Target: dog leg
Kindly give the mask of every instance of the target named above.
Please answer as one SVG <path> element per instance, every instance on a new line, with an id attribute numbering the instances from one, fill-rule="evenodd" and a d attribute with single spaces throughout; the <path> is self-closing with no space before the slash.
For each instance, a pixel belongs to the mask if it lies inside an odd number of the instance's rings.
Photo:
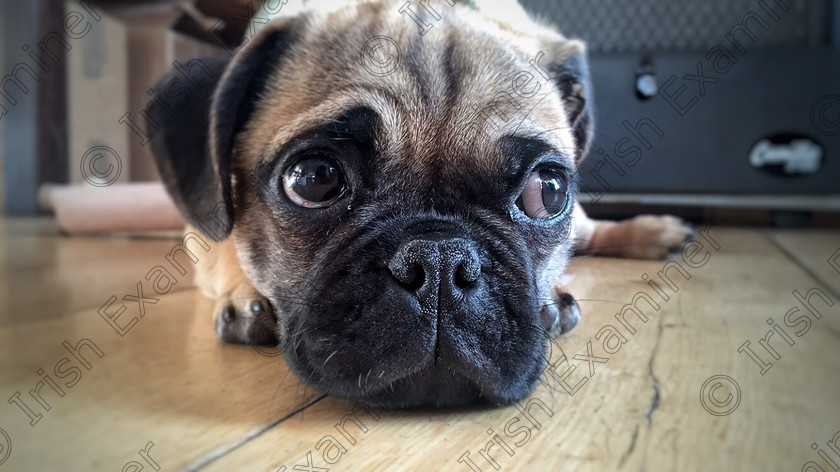
<path id="1" fill-rule="evenodd" d="M 620 222 L 614 222 L 594 220 L 589 218 L 579 204 L 575 205 L 574 214 L 575 242 L 574 248 L 577 253 L 641 259 L 662 259 L 670 252 L 677 249 L 693 236 L 693 232 L 687 224 L 677 217 L 644 215 Z M 552 302 L 543 307 L 541 314 L 543 326 L 552 337 L 571 331 L 577 324 L 580 318 L 579 304 L 563 285 L 558 284 L 553 287 L 551 296 Z"/>
<path id="2" fill-rule="evenodd" d="M 574 210 L 575 242 L 575 253 L 641 259 L 663 259 L 671 252 L 676 250 L 693 237 L 693 230 L 682 219 L 668 215 L 657 216 L 651 215 L 641 215 L 628 220 L 617 222 L 594 220 L 589 218 L 578 203 Z"/>
<path id="3" fill-rule="evenodd" d="M 266 299 L 260 295 L 247 278 L 240 264 L 232 237 L 215 244 L 205 257 L 200 258 L 196 270 L 195 283 L 208 298 L 215 300 L 214 315 L 214 325 L 217 336 L 224 342 L 233 343 L 263 345 L 277 345 L 276 322 Z M 188 227 L 187 232 L 197 230 Z"/>

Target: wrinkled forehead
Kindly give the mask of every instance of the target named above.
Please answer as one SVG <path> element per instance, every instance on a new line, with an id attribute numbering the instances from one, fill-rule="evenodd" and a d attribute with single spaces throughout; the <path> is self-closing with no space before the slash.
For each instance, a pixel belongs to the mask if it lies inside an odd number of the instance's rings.
<path id="1" fill-rule="evenodd" d="M 553 85 L 547 66 L 548 60 L 537 39 L 511 31 L 466 9 L 462 9 L 424 34 L 410 18 L 388 9 L 370 8 L 310 20 L 304 33 L 272 74 L 243 137 L 248 162 L 277 153 L 297 136 L 344 116 L 349 110 L 364 108 L 372 110 L 378 117 L 376 147 L 381 156 L 408 168 L 428 168 L 431 164 L 442 161 L 456 165 L 477 164 L 501 169 L 499 143 L 503 138 L 513 136 L 538 139 L 549 147 L 569 156 L 573 155 L 573 141 L 558 89 Z"/>

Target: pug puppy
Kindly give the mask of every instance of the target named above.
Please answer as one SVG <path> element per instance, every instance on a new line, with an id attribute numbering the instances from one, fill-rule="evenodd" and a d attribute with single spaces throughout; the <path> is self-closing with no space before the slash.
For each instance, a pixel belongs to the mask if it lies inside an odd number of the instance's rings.
<path id="1" fill-rule="evenodd" d="M 309 10 L 275 19 L 247 41 L 233 58 L 204 60 L 187 67 L 193 93 L 176 93 L 176 74 L 162 80 L 147 114 L 161 129 L 152 139 L 158 165 L 170 194 L 196 234 L 218 241 L 208 253 L 199 252 L 197 284 L 216 301 L 215 330 L 223 342 L 281 343 L 287 362 L 300 378 L 321 391 L 380 408 L 462 405 L 479 401 L 501 406 L 524 398 L 535 388 L 545 364 L 546 337 L 570 331 L 579 321 L 578 305 L 558 282 L 572 252 L 639 258 L 660 258 L 683 243 L 691 232 L 677 217 L 643 216 L 619 223 L 590 220 L 576 202 L 577 166 L 587 153 L 593 133 L 592 101 L 584 45 L 528 18 L 517 2 L 485 2 L 496 10 L 446 1 L 405 11 L 405 0 L 355 2 L 329 11 Z"/>

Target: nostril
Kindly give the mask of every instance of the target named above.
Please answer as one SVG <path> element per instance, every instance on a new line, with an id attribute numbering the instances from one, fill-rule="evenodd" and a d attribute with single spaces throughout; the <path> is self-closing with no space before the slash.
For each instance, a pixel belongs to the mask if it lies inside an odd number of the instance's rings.
<path id="1" fill-rule="evenodd" d="M 405 273 L 406 277 L 402 279 L 398 278 L 402 285 L 408 290 L 414 292 L 419 291 L 425 283 L 425 272 L 421 264 L 417 263 L 410 265 Z"/>
<path id="2" fill-rule="evenodd" d="M 454 275 L 453 281 L 456 287 L 462 290 L 466 290 L 474 287 L 479 279 L 480 273 L 480 269 L 478 270 L 469 266 L 469 264 L 460 264 L 457 268 Z"/>
<path id="3" fill-rule="evenodd" d="M 398 257 L 389 264 L 389 269 L 393 276 L 401 286 L 410 291 L 414 292 L 420 289 L 425 284 L 425 271 L 421 263 L 408 257 Z"/>
<path id="4" fill-rule="evenodd" d="M 456 288 L 463 290 L 473 288 L 481 277 L 481 264 L 477 252 L 474 247 L 461 241 L 456 241 L 457 245 L 453 244 L 449 249 L 449 259 L 453 267 L 452 278 L 452 282 Z"/>

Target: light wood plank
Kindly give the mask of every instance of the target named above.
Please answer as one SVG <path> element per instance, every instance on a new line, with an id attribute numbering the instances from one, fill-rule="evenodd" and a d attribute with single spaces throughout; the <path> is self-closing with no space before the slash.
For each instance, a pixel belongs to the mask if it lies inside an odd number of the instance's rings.
<path id="1" fill-rule="evenodd" d="M 224 345 L 215 339 L 210 312 L 213 305 L 194 289 L 163 296 L 157 304 L 146 306 L 146 315 L 122 338 L 92 308 L 56 318 L 0 327 L 0 420 L 0 425 L 12 439 L 13 450 L 3 470 L 71 470 L 78 471 L 121 470 L 130 460 L 140 460 L 137 452 L 153 441 L 151 457 L 166 470 L 174 470 L 228 443 L 234 442 L 254 428 L 287 415 L 299 405 L 307 404 L 317 393 L 303 386 L 290 372 L 281 358 L 262 355 L 249 346 Z M 40 380 L 37 370 L 44 369 L 64 393 L 63 398 L 46 386 L 39 391 L 51 409 L 46 412 L 28 393 Z M 84 338 L 92 341 L 104 355 L 101 359 L 87 347 L 84 356 L 92 367 L 88 371 L 61 345 L 67 340 L 72 346 Z M 30 409 L 44 416 L 33 427 L 23 410 L 5 402 L 19 392 Z M 76 384 L 72 373 L 62 380 L 53 371 L 63 357 L 71 360 L 62 370 L 75 366 L 81 375 Z M 139 313 L 138 305 L 129 303 L 122 324 Z"/>
<path id="2" fill-rule="evenodd" d="M 772 239 L 794 258 L 810 270 L 817 277 L 829 286 L 835 294 L 840 294 L 840 232 L 827 230 L 771 230 L 767 232 Z"/>
<path id="3" fill-rule="evenodd" d="M 179 274 L 167 261 L 166 257 L 174 246 L 181 242 L 175 238 L 75 237 L 63 236 L 51 220 L 25 220 L 0 221 L 0 296 L 2 305 L 0 323 L 26 323 L 59 316 L 86 308 L 100 308 L 112 295 L 120 298 L 133 290 L 138 282 L 147 283 L 145 276 L 155 265 L 163 265 L 175 275 L 177 284 L 171 290 L 176 291 L 193 287 L 192 279 L 193 267 L 182 254 L 177 258 L 187 271 L 186 275 Z"/>

